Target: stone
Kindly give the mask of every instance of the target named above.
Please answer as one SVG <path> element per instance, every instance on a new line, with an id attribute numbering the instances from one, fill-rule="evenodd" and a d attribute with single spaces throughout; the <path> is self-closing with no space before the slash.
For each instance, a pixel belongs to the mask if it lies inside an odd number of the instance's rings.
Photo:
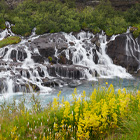
<path id="1" fill-rule="evenodd" d="M 75 46 L 75 43 L 73 42 L 69 42 L 70 46 Z"/>
<path id="2" fill-rule="evenodd" d="M 135 50 L 135 47 L 139 47 L 136 44 L 136 43 L 131 33 L 127 33 L 129 34 L 122 34 L 116 37 L 115 40 L 111 41 L 107 44 L 108 48 L 107 46 L 107 53 L 112 60 L 113 60 L 114 64 L 119 65 L 126 68 L 128 72 L 133 71 L 133 72 L 137 70 L 139 63 L 137 59 L 139 57 L 139 53 Z M 128 40 L 127 41 L 128 36 L 131 40 L 128 43 L 128 50 L 126 50 L 126 44 Z"/>
<path id="3" fill-rule="evenodd" d="M 42 56 L 47 58 L 50 57 L 54 56 L 57 48 L 58 53 L 59 53 L 68 48 L 68 43 L 66 41 L 65 36 L 61 33 L 54 33 L 56 34 L 51 34 L 43 35 L 33 41 L 32 41 L 30 45 L 32 49 L 37 48 L 38 48 L 40 55 L 42 55 Z"/>
<path id="4" fill-rule="evenodd" d="M 73 79 L 77 79 L 84 78 L 84 70 L 88 68 L 85 67 L 72 65 L 64 65 L 57 64 L 53 65 L 47 65 L 48 73 L 50 76 L 57 77 L 61 77 Z"/>
<path id="5" fill-rule="evenodd" d="M 61 64 L 67 64 L 71 65 L 72 64 L 72 60 L 68 60 L 66 57 L 66 56 L 65 52 L 62 52 L 58 57 L 58 63 Z"/>
<path id="6" fill-rule="evenodd" d="M 36 63 L 44 63 L 44 58 L 41 56 L 37 54 L 33 54 L 31 57 L 34 61 Z"/>

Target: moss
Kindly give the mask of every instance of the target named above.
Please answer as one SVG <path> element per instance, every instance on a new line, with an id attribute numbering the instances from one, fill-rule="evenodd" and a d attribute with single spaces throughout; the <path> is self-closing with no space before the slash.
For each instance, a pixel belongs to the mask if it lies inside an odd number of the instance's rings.
<path id="1" fill-rule="evenodd" d="M 0 41 L 0 48 L 4 47 L 5 46 L 12 44 L 16 44 L 20 42 L 21 40 L 21 38 L 17 36 L 10 36 Z"/>
<path id="2" fill-rule="evenodd" d="M 52 57 L 49 56 L 48 58 L 50 63 L 52 61 Z"/>

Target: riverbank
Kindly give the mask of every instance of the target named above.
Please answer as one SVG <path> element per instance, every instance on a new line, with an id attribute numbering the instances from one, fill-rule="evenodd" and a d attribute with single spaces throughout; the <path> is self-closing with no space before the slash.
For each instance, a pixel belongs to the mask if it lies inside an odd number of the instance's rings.
<path id="1" fill-rule="evenodd" d="M 77 96 L 76 88 L 73 93 L 71 101 L 66 101 L 63 97 L 61 101 L 59 98 L 61 92 L 59 92 L 58 97 L 54 98 L 53 102 L 48 104 L 46 108 L 42 109 L 39 100 L 33 95 L 31 99 L 32 109 L 28 110 L 24 104 L 24 99 L 17 107 L 14 102 L 9 105 L 5 104 L 1 105 L 0 130 L 1 131 L 0 136 L 1 139 L 44 139 L 91 139 L 105 139 L 109 140 L 114 139 L 138 139 L 140 130 L 139 126 L 140 122 L 139 112 L 140 108 L 140 92 L 135 90 L 131 91 L 125 89 L 120 89 L 116 92 L 112 84 L 109 86 L 107 82 L 105 86 L 100 88 L 94 89 L 91 95 L 86 95 L 85 91 L 79 96 Z"/>

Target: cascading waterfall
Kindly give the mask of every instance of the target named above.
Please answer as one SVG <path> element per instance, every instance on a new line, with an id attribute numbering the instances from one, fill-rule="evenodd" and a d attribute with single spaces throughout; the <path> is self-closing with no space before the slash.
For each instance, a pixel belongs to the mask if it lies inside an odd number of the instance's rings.
<path id="1" fill-rule="evenodd" d="M 123 68 L 120 66 L 115 65 L 106 53 L 106 44 L 108 43 L 107 40 L 106 36 L 103 31 L 99 36 L 100 50 L 99 52 L 96 50 L 98 57 L 99 57 L 98 64 L 95 64 L 94 60 L 93 62 L 93 50 L 95 50 L 95 44 L 92 44 L 91 39 L 91 37 L 94 37 L 94 35 L 90 33 L 82 32 L 77 35 L 77 38 L 71 34 L 64 34 L 68 42 L 73 42 L 76 44 L 73 46 L 72 47 L 74 51 L 72 60 L 75 65 L 80 65 L 88 68 L 89 70 L 87 71 L 86 69 L 86 75 L 89 81 L 90 80 L 95 80 L 95 71 L 98 73 L 99 77 L 104 78 L 118 77 L 123 78 L 128 78 L 132 77 L 126 72 L 125 68 Z M 115 37 L 114 35 L 111 39 L 111 40 L 115 39 Z"/>
<path id="2" fill-rule="evenodd" d="M 64 33 L 60 33 L 58 34 L 64 37 L 60 38 L 57 34 L 46 34 L 47 37 L 53 35 L 57 37 L 54 39 L 49 38 L 45 43 L 47 43 L 50 45 L 49 49 L 51 49 L 50 53 L 54 53 L 52 57 L 46 55 L 43 50 L 41 53 L 39 43 L 33 43 L 38 47 L 32 47 L 32 42 L 44 37 L 35 35 L 35 27 L 32 34 L 28 39 L 21 38 L 23 39 L 19 44 L 6 46 L 0 49 L 0 78 L 2 82 L 0 84 L 4 85 L 5 82 L 8 88 L 1 88 L 1 93 L 8 92 L 33 92 L 32 89 L 42 92 L 47 93 L 52 89 L 48 86 L 54 86 L 58 85 L 61 86 L 66 84 L 72 85 L 86 79 L 87 80 L 98 80 L 98 78 L 112 78 L 116 77 L 125 78 L 131 78 L 130 74 L 126 72 L 125 68 L 123 68 L 114 64 L 111 59 L 106 53 L 106 46 L 109 41 L 107 41 L 107 38 L 104 32 L 98 35 L 99 39 L 98 40 L 99 46 L 98 46 L 90 40 L 96 36 L 91 33 L 83 31 L 76 35 Z M 8 29 L 0 33 L 0 41 L 8 35 L 15 35 L 11 32 L 10 25 L 7 21 L 6 24 Z M 61 50 L 59 43 L 64 43 L 69 46 Z M 132 50 L 127 45 L 126 48 L 126 52 L 133 54 Z M 59 59 L 65 61 L 67 60 L 68 64 L 59 64 Z M 57 44 L 53 49 L 51 43 L 55 43 Z M 55 58 L 57 63 L 53 65 L 53 58 Z M 36 63 L 32 56 L 35 56 L 36 61 L 40 61 Z M 110 41 L 115 39 L 115 35 L 110 40 Z M 135 48 L 139 51 L 140 51 L 140 48 Z M 129 44 L 129 36 L 127 44 Z M 63 54 L 65 57 L 64 59 Z M 55 53 L 52 52 L 55 51 Z"/>

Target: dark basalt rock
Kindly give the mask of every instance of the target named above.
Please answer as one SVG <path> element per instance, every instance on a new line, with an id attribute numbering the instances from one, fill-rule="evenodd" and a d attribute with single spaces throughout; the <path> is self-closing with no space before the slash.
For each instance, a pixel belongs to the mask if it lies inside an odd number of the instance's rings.
<path id="1" fill-rule="evenodd" d="M 42 55 L 42 56 L 47 58 L 50 57 L 54 56 L 56 50 L 57 48 L 58 53 L 59 53 L 64 50 L 68 48 L 68 44 L 67 43 L 64 35 L 60 33 L 55 33 L 57 34 L 51 34 L 43 35 L 36 39 L 32 42 L 31 43 L 31 48 L 38 48 L 40 55 Z"/>
<path id="2" fill-rule="evenodd" d="M 34 61 L 36 63 L 44 63 L 44 58 L 41 56 L 37 54 L 33 54 L 31 57 Z"/>
<path id="3" fill-rule="evenodd" d="M 72 80 L 72 81 L 68 83 L 68 86 L 72 88 L 74 88 L 82 84 L 81 83 L 79 80 Z"/>
<path id="4" fill-rule="evenodd" d="M 2 78 L 1 80 L 0 78 L 0 94 L 3 92 L 4 88 L 7 88 L 4 82 L 2 81 L 6 80 Z"/>
<path id="5" fill-rule="evenodd" d="M 76 66 L 72 65 L 68 66 L 70 65 L 66 66 L 68 65 L 61 65 L 57 64 L 55 65 L 48 65 L 47 67 L 49 75 L 55 77 L 62 77 L 66 78 L 75 79 L 85 78 L 84 75 L 84 70 L 88 68 L 86 68 L 81 66 Z"/>
<path id="6" fill-rule="evenodd" d="M 136 48 L 138 48 L 137 44 L 136 43 L 136 42 L 131 34 L 122 34 L 118 36 L 115 38 L 116 39 L 112 41 L 107 44 L 108 48 L 107 46 L 107 53 L 112 59 L 114 64 L 119 65 L 126 68 L 128 71 L 129 72 L 133 72 L 137 70 L 139 63 L 137 59 L 138 59 L 139 55 L 140 55 L 138 51 L 136 51 Z M 127 44 L 127 40 L 128 42 L 128 46 L 126 46 Z M 129 38 L 129 42 L 128 40 L 127 38 Z M 128 49 L 125 48 L 128 47 Z"/>
<path id="7" fill-rule="evenodd" d="M 54 87 L 59 86 L 59 83 L 55 82 L 57 81 L 52 81 L 50 80 L 41 84 L 44 86 L 49 87 Z"/>
<path id="8" fill-rule="evenodd" d="M 94 60 L 95 64 L 99 64 L 98 63 L 99 58 L 96 51 L 98 50 L 94 49 L 92 50 L 93 54 L 93 62 Z"/>
<path id="9" fill-rule="evenodd" d="M 74 46 L 76 44 L 73 42 L 69 42 L 70 46 Z"/>
<path id="10" fill-rule="evenodd" d="M 134 5 L 134 4 L 139 3 L 140 3 L 140 0 L 110 0 L 111 3 L 114 8 L 115 6 L 115 8 L 120 10 L 120 9 L 124 11 L 125 10 L 126 10 Z M 76 6 L 83 9 L 88 6 L 93 6 L 93 7 L 97 6 L 100 2 L 102 0 L 76 0 Z M 5 0 L 8 5 L 11 9 L 15 8 L 17 5 L 23 1 L 25 0 Z M 60 0 L 64 3 L 66 1 L 64 0 Z"/>
<path id="11" fill-rule="evenodd" d="M 30 91 L 29 86 L 25 84 L 17 84 L 15 83 L 13 88 L 13 92 L 20 92 L 29 93 Z"/>
<path id="12" fill-rule="evenodd" d="M 36 84 L 30 83 L 29 83 L 32 88 L 35 92 L 39 92 L 40 90 L 40 89 Z"/>
<path id="13" fill-rule="evenodd" d="M 73 63 L 71 59 L 72 59 L 72 56 L 70 60 L 67 59 L 66 56 L 65 52 L 64 52 L 60 53 L 60 55 L 58 57 L 58 63 L 61 64 L 67 64 L 72 65 L 72 63 Z"/>
<path id="14" fill-rule="evenodd" d="M 17 60 L 22 61 L 24 61 L 27 57 L 27 56 L 26 52 L 22 49 L 18 50 L 12 50 L 11 54 L 10 58 L 11 56 L 11 60 L 12 58 L 14 62 L 15 61 L 16 63 Z"/>
<path id="15" fill-rule="evenodd" d="M 139 76 L 140 78 L 140 69 L 138 69 L 136 75 L 137 76 Z"/>

